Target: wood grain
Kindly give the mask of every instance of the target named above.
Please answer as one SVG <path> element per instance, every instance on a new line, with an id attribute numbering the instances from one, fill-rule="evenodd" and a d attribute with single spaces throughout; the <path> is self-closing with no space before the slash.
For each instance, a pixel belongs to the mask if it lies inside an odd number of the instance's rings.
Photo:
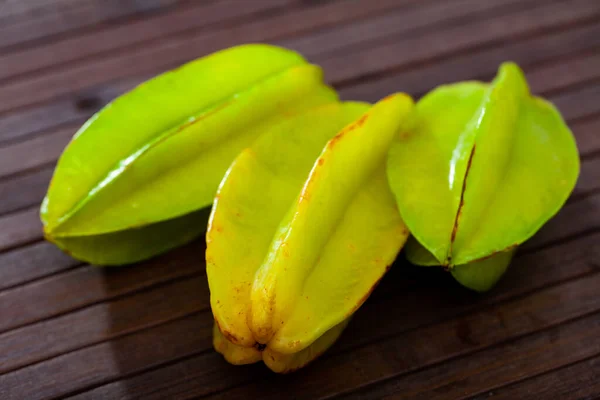
<path id="1" fill-rule="evenodd" d="M 201 243 L 194 242 L 169 254 L 135 266 L 111 269 L 88 266 L 67 271 L 59 275 L 52 276 L 0 292 L 0 315 L 4 315 L 0 322 L 0 333 L 41 320 L 46 319 L 114 298 L 175 279 L 198 274 L 202 265 L 197 256 L 203 252 Z M 118 276 L 108 288 L 104 278 L 112 274 Z M 17 314 L 10 311 L 16 307 L 20 310 Z"/>
<path id="2" fill-rule="evenodd" d="M 468 358 L 459 359 L 415 373 L 366 393 L 356 393 L 348 398 L 372 398 L 380 393 L 385 393 L 387 399 L 445 399 L 449 398 L 460 399 L 476 393 L 492 389 L 500 382 L 509 382 L 519 380 L 545 371 L 551 366 L 562 365 L 578 361 L 600 353 L 600 342 L 596 340 L 600 332 L 600 314 L 596 313 L 585 318 L 552 328 L 541 334 L 522 338 L 485 351 L 479 352 Z M 533 318 L 527 314 L 521 318 L 530 324 L 543 324 L 545 320 L 538 320 L 537 314 Z M 396 357 L 406 364 L 411 361 L 410 353 Z M 566 292 L 554 293 L 559 300 Z M 507 325 L 512 323 L 506 318 L 502 322 Z M 573 286 L 568 290 L 579 290 Z M 473 340 L 480 340 L 476 335 Z M 498 326 L 503 326 L 499 321 Z"/>
<path id="3" fill-rule="evenodd" d="M 522 381 L 506 386 L 494 389 L 474 398 L 478 400 L 488 399 L 501 400 L 509 400 L 517 398 L 520 396 L 535 396 L 536 399 L 543 400 L 550 400 L 559 398 L 565 400 L 588 399 L 594 398 L 600 391 L 600 356 L 594 356 L 588 359 L 574 363 L 540 375 L 534 376 Z"/>
<path id="4" fill-rule="evenodd" d="M 433 362 L 439 362 L 441 357 L 465 353 L 494 344 L 507 338 L 535 332 L 574 316 L 597 310 L 600 305 L 595 295 L 598 276 L 591 282 L 583 278 L 552 289 L 544 290 L 503 305 L 500 311 L 493 307 L 465 316 L 458 323 L 456 319 L 416 329 L 427 320 L 414 310 L 413 304 L 425 302 L 436 316 L 454 317 L 447 311 L 455 309 L 450 305 L 446 305 L 449 293 L 443 293 L 432 301 L 433 291 L 414 293 L 410 296 L 395 298 L 393 304 L 409 303 L 405 306 L 409 314 L 399 313 L 390 322 L 403 327 L 403 332 L 387 340 L 372 324 L 369 337 L 360 336 L 365 330 L 356 331 L 356 324 L 366 328 L 365 317 L 373 323 L 374 316 L 380 317 L 390 313 L 381 313 L 383 307 L 375 309 L 368 304 L 361 309 L 356 318 L 364 321 L 353 321 L 345 334 L 329 353 L 311 367 L 289 376 L 276 376 L 252 366 L 239 374 L 238 368 L 228 365 L 211 354 L 202 353 L 196 357 L 120 382 L 93 390 L 81 398 L 93 398 L 100 393 L 109 397 L 130 387 L 135 388 L 134 392 L 150 398 L 187 398 L 206 395 L 233 385 L 233 390 L 223 392 L 217 397 L 226 399 L 247 398 L 276 398 L 279 393 L 292 392 L 297 399 L 321 398 L 356 388 L 383 378 L 384 371 L 391 373 L 406 372 L 424 367 Z M 577 300 L 562 304 L 556 295 L 566 289 Z M 552 298 L 551 307 L 543 310 L 546 314 L 542 320 L 531 320 L 529 314 L 541 312 L 537 307 L 545 307 Z M 187 376 L 185 380 L 172 379 L 175 371 L 182 370 L 196 371 L 195 375 Z M 199 368 L 193 366 L 211 359 L 211 366 Z M 457 324 L 469 324 L 467 337 Z M 345 377 L 342 381 L 335 378 L 339 371 L 344 371 Z M 356 340 L 368 343 L 361 347 L 356 347 Z M 386 324 L 385 319 L 377 318 L 377 325 Z M 587 302 L 579 301 L 582 293 Z M 171 382 L 161 387 L 160 382 Z M 444 336 L 438 332 L 448 332 Z"/>
<path id="5" fill-rule="evenodd" d="M 7 0 L 0 12 L 0 16 L 4 17 L 4 23 L 0 24 L 0 51 L 6 51 L 39 39 L 47 39 L 52 36 L 71 31 L 125 17 L 132 16 L 139 13 L 152 12 L 167 8 L 176 4 L 178 0 L 155 0 L 147 3 L 130 0 L 60 0 L 51 5 L 47 2 Z"/>
<path id="6" fill-rule="evenodd" d="M 210 4 L 188 8 L 177 8 L 170 12 L 154 15 L 148 18 L 128 22 L 111 27 L 106 27 L 77 36 L 72 36 L 45 46 L 12 53 L 0 57 L 0 65 L 4 65 L 0 73 L 0 81 L 82 60 L 92 61 L 101 57 L 119 57 L 128 49 L 141 46 L 149 47 L 156 46 L 158 41 L 184 42 L 199 35 L 217 40 L 214 46 L 227 45 L 223 42 L 219 43 L 219 38 L 228 36 L 226 32 L 239 24 L 240 17 L 246 17 L 252 24 L 242 22 L 244 26 L 258 25 L 255 31 L 262 32 L 265 25 L 271 29 L 278 27 L 282 34 L 286 34 L 291 27 L 286 27 L 281 23 L 292 19 L 281 15 L 274 15 L 273 11 L 286 9 L 294 0 L 259 0 L 240 2 L 236 0 L 227 0 Z M 296 25 L 302 24 L 315 28 L 323 28 L 332 22 L 341 23 L 358 16 L 364 17 L 410 3 L 406 0 L 400 2 L 387 0 L 361 4 L 360 9 L 356 3 L 342 0 L 331 4 L 316 5 L 307 9 L 294 11 L 301 14 L 295 17 L 298 21 Z M 263 14 L 267 11 L 272 11 L 265 16 L 256 16 L 257 13 Z M 261 34 L 280 34 L 275 30 Z M 320 19 L 314 20 L 316 15 L 321 15 Z M 247 33 L 253 29 L 246 27 Z M 264 21 L 258 24 L 257 19 Z M 258 37 L 254 40 L 265 40 Z M 303 29 L 301 25 L 295 29 Z M 333 15 L 335 20 L 331 21 Z"/>
<path id="7" fill-rule="evenodd" d="M 111 57 L 77 64 L 46 73 L 40 73 L 29 79 L 0 85 L 0 90 L 7 99 L 0 104 L 0 112 L 34 103 L 38 103 L 71 93 L 75 93 L 105 82 L 138 75 L 155 74 L 163 70 L 173 68 L 183 63 L 236 43 L 240 43 L 240 39 L 246 42 L 264 42 L 280 36 L 314 28 L 318 22 L 328 22 L 332 15 L 319 10 L 313 14 L 313 18 L 303 18 L 295 14 L 287 21 L 279 19 L 275 20 L 276 26 L 265 24 L 260 21 L 253 23 L 261 25 L 240 25 L 239 28 L 231 27 L 219 34 L 192 36 L 187 40 L 158 42 L 155 46 L 131 49 L 118 57 Z M 353 13 L 364 10 L 363 6 L 355 4 Z M 345 6 L 341 8 L 345 12 L 352 9 Z M 34 99 L 25 93 L 36 93 Z"/>
<path id="8" fill-rule="evenodd" d="M 61 272 L 82 264 L 80 262 L 65 254 L 52 244 L 47 242 L 40 242 L 29 246 L 0 254 L 0 291 L 60 272 Z"/>

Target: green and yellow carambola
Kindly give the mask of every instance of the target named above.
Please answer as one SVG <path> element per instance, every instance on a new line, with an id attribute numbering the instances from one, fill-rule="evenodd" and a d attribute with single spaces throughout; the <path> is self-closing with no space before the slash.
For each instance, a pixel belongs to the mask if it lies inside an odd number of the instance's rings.
<path id="1" fill-rule="evenodd" d="M 234 47 L 209 55 L 152 79 L 112 102 L 91 118 L 75 135 L 59 159 L 41 213 L 46 238 L 79 259 L 102 265 L 125 264 L 141 260 L 182 244 L 205 232 L 208 214 L 206 207 L 211 205 L 219 183 L 233 159 L 265 130 L 285 118 L 290 113 L 337 101 L 337 94 L 323 83 L 321 68 L 307 63 L 298 53 L 276 47 L 256 44 Z"/>
<path id="2" fill-rule="evenodd" d="M 517 246 L 529 238 L 562 207 L 575 185 L 579 172 L 579 156 L 573 136 L 557 109 L 547 101 L 531 95 L 522 71 L 514 63 L 503 63 L 493 83 L 467 82 L 438 87 L 419 101 L 408 127 L 397 135 L 388 157 L 388 178 L 402 217 L 413 235 L 407 246 L 407 258 L 415 264 L 446 266 L 460 283 L 475 290 L 484 291 L 492 287 L 506 269 Z"/>
<path id="3" fill-rule="evenodd" d="M 275 372 L 289 372 L 302 367 L 327 349 L 339 336 L 353 314 L 367 298 L 393 261 L 408 237 L 408 231 L 399 214 L 385 174 L 385 162 L 391 141 L 413 107 L 412 99 L 397 93 L 371 107 L 361 103 L 329 104 L 300 114 L 270 129 L 236 158 L 221 184 L 214 203 L 207 236 L 206 260 L 212 310 L 215 318 L 214 346 L 232 364 L 244 364 L 263 361 Z"/>

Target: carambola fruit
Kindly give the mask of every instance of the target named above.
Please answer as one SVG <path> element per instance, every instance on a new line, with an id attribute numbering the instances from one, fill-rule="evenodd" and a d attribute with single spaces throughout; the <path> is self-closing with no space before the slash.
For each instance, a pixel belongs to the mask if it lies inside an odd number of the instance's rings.
<path id="1" fill-rule="evenodd" d="M 328 348 L 339 336 L 352 315 L 366 299 L 393 261 L 408 237 L 408 232 L 399 214 L 385 174 L 385 161 L 391 141 L 413 107 L 412 99 L 397 93 L 370 107 L 360 103 L 339 103 L 323 106 L 298 114 L 279 124 L 271 126 L 256 142 L 237 157 L 223 179 L 214 203 L 207 233 L 206 263 L 211 296 L 211 305 L 215 320 L 214 346 L 232 364 L 246 364 L 262 360 L 275 372 L 288 372 L 303 366 Z"/>
<path id="2" fill-rule="evenodd" d="M 264 131 L 290 113 L 337 101 L 337 94 L 323 83 L 321 69 L 308 63 L 295 52 L 267 45 L 245 45 L 224 50 L 199 59 L 144 83 L 115 100 L 92 117 L 75 135 L 59 159 L 41 213 L 46 238 L 79 259 L 102 265 L 125 264 L 145 259 L 182 244 L 205 232 L 208 211 L 219 183 L 232 160 Z"/>
<path id="3" fill-rule="evenodd" d="M 407 257 L 414 263 L 424 265 L 441 265 L 451 270 L 454 277 L 465 286 L 482 292 L 492 287 L 505 270 L 516 247 L 529 238 L 562 207 L 575 185 L 579 171 L 579 159 L 574 137 L 553 104 L 531 95 L 522 71 L 514 63 L 503 63 L 493 83 L 466 82 L 443 86 L 435 89 L 418 102 L 408 128 L 398 134 L 391 148 L 388 161 L 388 178 L 401 214 L 413 236 L 406 247 Z"/>

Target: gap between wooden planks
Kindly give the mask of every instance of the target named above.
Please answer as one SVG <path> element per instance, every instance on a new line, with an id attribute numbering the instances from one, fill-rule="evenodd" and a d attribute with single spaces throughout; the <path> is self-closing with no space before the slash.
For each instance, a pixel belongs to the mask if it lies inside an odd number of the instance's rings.
<path id="1" fill-rule="evenodd" d="M 590 2 L 594 0 L 570 0 L 580 5 L 567 7 L 561 3 L 546 5 L 524 11 L 518 15 L 501 15 L 495 19 L 495 24 L 486 23 L 485 18 L 477 18 L 471 23 L 462 23 L 452 29 L 437 29 L 424 36 L 406 40 L 392 35 L 384 41 L 395 40 L 391 44 L 348 54 L 332 59 L 324 60 L 320 57 L 315 57 L 314 61 L 318 63 L 331 63 L 335 68 L 324 68 L 334 75 L 333 80 L 346 79 L 351 70 L 347 64 L 363 67 L 369 67 L 371 73 L 388 67 L 391 60 L 390 50 L 400 51 L 408 63 L 424 57 L 431 57 L 430 47 L 436 51 L 454 52 L 467 46 L 480 46 L 491 39 L 487 36 L 500 37 L 510 37 L 516 35 L 521 30 L 527 28 L 520 24 L 523 15 L 529 15 L 529 25 L 533 20 L 546 25 L 571 24 L 596 18 L 600 12 L 595 5 L 587 6 L 578 2 Z M 196 44 L 191 40 L 176 46 L 169 46 L 163 49 L 153 49 L 128 52 L 125 56 L 115 59 L 107 59 L 46 74 L 37 75 L 34 79 L 2 85 L 0 89 L 6 98 L 0 105 L 0 112 L 41 103 L 65 95 L 83 90 L 105 82 L 138 75 L 154 74 L 191 59 L 190 54 L 203 54 L 208 50 L 216 50 L 224 46 L 209 47 L 215 40 L 198 47 L 194 52 Z M 382 63 L 377 66 L 367 65 L 366 58 L 361 57 L 362 52 L 371 56 L 380 55 Z M 448 42 L 449 35 L 454 35 L 461 40 L 453 44 Z M 448 45 L 441 48 L 435 44 L 444 42 Z M 244 36 L 235 36 L 236 44 Z M 36 93 L 34 99 L 27 93 Z M 505 29 L 510 23 L 511 29 Z M 406 49 L 399 47 L 406 44 Z"/>

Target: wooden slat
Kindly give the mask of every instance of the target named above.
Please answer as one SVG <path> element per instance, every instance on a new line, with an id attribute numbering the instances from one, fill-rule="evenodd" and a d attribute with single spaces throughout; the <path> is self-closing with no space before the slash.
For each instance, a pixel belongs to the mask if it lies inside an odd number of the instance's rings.
<path id="1" fill-rule="evenodd" d="M 390 90 L 403 91 L 413 94 L 422 94 L 441 84 L 473 79 L 487 79 L 494 74 L 500 64 L 505 61 L 511 60 L 516 62 L 524 68 L 526 72 L 537 64 L 550 61 L 555 65 L 562 62 L 569 63 L 570 55 L 576 52 L 587 51 L 595 53 L 600 46 L 600 24 L 578 27 L 571 30 L 552 33 L 523 40 L 512 40 L 502 45 L 489 48 L 477 49 L 466 54 L 453 55 L 444 60 L 438 60 L 434 63 L 375 77 L 364 82 L 341 88 L 340 93 L 343 99 L 360 99 L 366 101 L 375 101 L 389 94 Z M 540 92 L 537 81 L 554 89 L 554 80 L 537 80 L 531 76 L 534 92 Z M 596 76 L 597 69 L 592 71 L 591 76 Z M 584 74 L 582 78 L 589 76 Z M 555 82 L 561 82 L 560 78 Z"/>
<path id="2" fill-rule="evenodd" d="M 6 250 L 14 247 L 32 242 L 40 239 L 42 235 L 42 226 L 40 221 L 38 207 L 17 212 L 6 216 L 0 217 L 0 251 Z"/>
<path id="3" fill-rule="evenodd" d="M 39 136 L 31 140 L 19 143 L 8 147 L 0 148 L 0 176 L 10 175 L 28 169 L 37 167 L 54 162 L 74 135 L 75 131 L 71 128 L 65 128 L 50 134 Z"/>
<path id="4" fill-rule="evenodd" d="M 0 206 L 0 216 L 39 204 L 40 204 L 45 194 L 46 190 L 54 169 L 54 164 L 50 167 L 41 169 L 31 173 L 20 175 L 9 180 L 0 180 L 0 199 L 2 199 Z"/>
<path id="5" fill-rule="evenodd" d="M 544 246 L 548 246 L 565 239 L 573 237 L 597 230 L 600 228 L 599 220 L 600 222 L 600 194 L 596 193 L 576 200 L 569 203 L 534 236 L 534 237 L 524 244 L 523 248 L 538 248 Z"/>
<path id="6" fill-rule="evenodd" d="M 428 317 L 450 316 L 456 310 L 456 304 L 450 305 L 444 303 L 453 298 L 443 289 L 441 295 L 433 291 L 421 290 L 408 296 L 398 295 L 386 304 L 387 312 L 383 312 L 383 307 L 371 307 L 370 303 L 361 309 L 338 344 L 323 358 L 306 369 L 286 377 L 276 376 L 260 370 L 257 366 L 244 369 L 226 364 L 213 354 L 202 354 L 169 366 L 93 390 L 78 398 L 94 398 L 101 394 L 110 397 L 128 387 L 135 387 L 135 393 L 147 398 L 186 398 L 205 395 L 234 386 L 239 386 L 232 390 L 222 393 L 220 397 L 225 399 L 246 398 L 275 398 L 282 393 L 294 393 L 295 398 L 318 398 L 317 394 L 323 397 L 355 388 L 369 380 L 378 379 L 382 371 L 392 374 L 418 368 L 453 353 L 464 353 L 495 344 L 508 338 L 541 330 L 574 317 L 598 310 L 600 301 L 595 294 L 595 287 L 600 281 L 596 274 L 594 279 L 582 279 L 557 287 L 541 291 L 503 305 L 500 316 L 493 307 L 464 317 L 462 321 L 470 329 L 468 338 L 454 333 L 458 329 L 454 320 L 411 331 L 428 318 L 421 315 L 422 310 L 432 310 Z M 404 326 L 404 333 L 386 340 L 380 329 L 380 324 L 387 324 L 388 320 L 397 326 Z M 189 371 L 185 379 L 169 380 L 180 370 Z M 557 293 L 567 293 L 577 301 L 562 302 Z M 390 314 L 391 304 L 395 304 L 407 313 Z M 544 319 L 532 320 L 528 315 L 544 313 Z M 361 341 L 371 343 L 363 347 L 356 347 L 356 343 Z M 423 304 L 431 307 L 415 309 L 414 304 Z M 346 379 L 336 379 L 340 371 L 344 373 Z M 445 336 L 439 332 L 449 332 Z M 347 340 L 355 343 L 346 344 Z"/>
<path id="7" fill-rule="evenodd" d="M 90 266 L 79 268 L 0 292 L 0 332 L 5 332 L 12 329 L 46 319 L 117 297 L 172 280 L 200 273 L 203 269 L 203 263 L 197 259 L 204 252 L 201 242 L 197 241 L 175 251 L 138 265 L 113 269 Z M 115 274 L 119 277 L 110 278 L 110 274 Z M 18 314 L 11 311 L 19 309 Z"/>
<path id="8" fill-rule="evenodd" d="M 233 24 L 225 22 L 254 14 L 260 11 L 272 10 L 295 4 L 296 0 L 258 0 L 250 1 L 226 0 L 199 7 L 178 9 L 155 16 L 97 30 L 77 36 L 71 36 L 44 46 L 0 56 L 0 82 L 5 79 L 62 65 L 79 60 L 102 56 L 118 57 L 120 52 L 133 46 L 154 46 L 157 39 L 175 42 L 184 42 L 197 35 L 210 37 L 219 45 L 219 39 L 230 37 L 229 31 Z M 312 8 L 290 10 L 297 20 L 295 30 L 301 30 L 305 25 L 314 29 L 323 27 L 333 23 L 348 22 L 351 18 L 362 17 L 396 8 L 405 4 L 410 4 L 410 0 L 396 1 L 387 0 L 359 4 L 345 0 L 340 0 L 331 4 L 315 4 Z M 255 17 L 242 23 L 251 26 L 245 29 L 250 32 L 267 24 L 272 28 L 281 26 L 280 19 L 289 22 L 293 19 L 284 15 L 270 15 L 258 24 Z M 287 34 L 294 32 L 289 25 L 282 33 Z M 277 34 L 277 31 L 261 33 L 269 35 Z M 263 41 L 260 36 L 254 40 Z M 222 48 L 227 44 L 223 41 Z M 315 20 L 316 15 L 322 15 Z"/>
<path id="9" fill-rule="evenodd" d="M 594 105 L 600 97 L 600 84 L 596 85 L 590 85 L 577 92 L 577 99 L 575 100 L 572 93 L 567 93 L 558 97 L 553 99 L 553 103 L 565 114 L 570 116 L 570 118 L 581 118 L 592 113 L 598 112 Z"/>
<path id="10" fill-rule="evenodd" d="M 4 142 L 11 142 L 30 135 L 41 132 L 52 132 L 58 129 L 71 129 L 75 131 L 83 122 L 104 105 L 119 95 L 135 86 L 135 82 L 119 82 L 114 85 L 96 90 L 91 93 L 83 92 L 73 98 L 58 100 L 42 106 L 13 113 L 0 117 L 0 144 Z"/>
<path id="11" fill-rule="evenodd" d="M 145 329 L 204 310 L 208 309 L 208 289 L 204 275 L 164 285 L 117 300 L 105 302 L 46 321 L 7 332 L 0 336 L 0 374 L 71 351 L 122 336 L 128 333 Z M 114 285 L 116 280 L 121 278 L 117 275 L 105 277 L 105 286 Z M 207 331 L 202 337 L 211 335 Z M 204 296 L 197 296 L 200 291 Z"/>
<path id="12" fill-rule="evenodd" d="M 580 176 L 578 180 L 577 185 L 571 197 L 572 199 L 587 195 L 600 189 L 592 182 L 600 182 L 600 157 L 590 159 L 586 159 L 581 163 Z M 596 135 L 599 135 L 600 130 L 596 130 Z"/>
<path id="13" fill-rule="evenodd" d="M 600 393 L 600 356 L 596 356 L 588 359 L 527 380 L 504 387 L 498 388 L 476 397 L 475 400 L 482 400 L 491 398 L 495 400 L 511 400 L 528 396 L 534 397 L 539 400 L 550 400 L 559 399 L 563 400 L 592 399 Z"/>
<path id="14" fill-rule="evenodd" d="M 19 45 L 21 46 L 31 41 L 39 39 L 46 39 L 55 35 L 87 27 L 117 19 L 141 13 L 161 11 L 177 5 L 178 0 L 156 0 L 149 2 L 141 2 L 133 0 L 60 0 L 51 5 L 47 3 L 42 7 L 35 5 L 31 1 L 9 0 L 0 11 L 0 15 L 7 13 L 6 19 L 0 25 L 0 51 L 6 51 Z M 16 11 L 10 10 L 14 7 L 18 8 Z"/>
<path id="15" fill-rule="evenodd" d="M 30 400 L 55 398 L 107 379 L 114 378 L 140 368 L 151 367 L 157 358 L 164 359 L 185 355 L 207 345 L 206 338 L 202 333 L 212 330 L 212 322 L 192 317 L 144 331 L 136 335 L 128 335 L 112 341 L 61 356 L 33 366 L 0 376 L 0 397 L 4 400 L 17 400 L 26 399 Z"/>
<path id="16" fill-rule="evenodd" d="M 352 80 L 356 79 L 356 70 L 368 71 L 369 75 L 380 73 L 393 69 L 399 69 L 412 64 L 421 63 L 471 49 L 501 43 L 505 41 L 545 30 L 556 29 L 560 26 L 567 26 L 596 19 L 600 16 L 600 10 L 595 0 L 574 0 L 555 3 L 545 3 L 541 6 L 513 14 L 503 15 L 488 20 L 479 19 L 446 29 L 436 29 L 427 35 L 407 38 L 391 38 L 388 43 L 356 53 L 340 55 L 322 60 L 321 64 L 331 75 L 331 79 L 337 81 Z"/>
<path id="17" fill-rule="evenodd" d="M 592 118 L 587 118 L 573 123 L 569 125 L 573 131 L 580 132 L 577 136 L 577 140 L 581 155 L 591 157 L 598 153 L 600 149 L 600 135 L 597 134 L 600 132 L 600 115 L 596 115 Z"/>
<path id="18" fill-rule="evenodd" d="M 222 43 L 200 37 L 177 43 L 162 43 L 154 47 L 130 51 L 118 58 L 101 60 L 39 75 L 25 81 L 10 82 L 0 87 L 0 91 L 7 99 L 0 104 L 0 112 L 32 104 L 32 102 L 40 103 L 57 97 L 67 95 L 108 81 L 120 79 L 131 76 L 158 72 L 199 56 L 224 47 Z M 479 19 L 458 28 L 432 30 L 431 34 L 418 39 L 399 40 L 392 44 L 379 46 L 372 51 L 365 51 L 345 57 L 326 60 L 316 57 L 314 61 L 323 63 L 339 79 L 352 74 L 352 68 L 344 64 L 348 62 L 360 68 L 373 68 L 365 61 L 369 56 L 382 56 L 381 64 L 375 70 L 388 67 L 399 56 L 390 56 L 389 51 L 395 52 L 404 49 L 401 45 L 426 46 L 422 51 L 412 46 L 403 55 L 409 58 L 408 62 L 414 62 L 416 58 L 431 57 L 431 53 L 442 51 L 455 51 L 466 46 L 483 45 L 492 33 L 484 34 L 481 30 L 488 30 L 487 24 Z M 530 29 L 539 29 L 539 25 L 571 24 L 582 19 L 590 19 L 600 12 L 596 8 L 582 6 L 579 2 L 596 3 L 591 0 L 572 0 L 578 7 L 563 3 L 546 5 L 544 2 L 542 8 L 549 7 L 546 13 L 535 12 L 538 8 L 517 13 L 533 18 L 541 18 L 532 27 L 516 26 L 519 30 Z M 434 45 L 441 38 L 446 38 L 447 43 L 449 34 L 469 36 L 470 40 L 459 40 L 452 43 L 452 50 Z M 239 28 L 240 32 L 229 30 L 232 42 L 251 41 L 255 34 L 241 31 L 248 28 L 244 25 Z M 510 22 L 509 14 L 493 19 L 496 23 L 487 22 L 494 27 L 498 25 L 504 26 Z M 514 36 L 514 33 L 508 34 L 508 30 L 495 28 L 492 34 L 507 37 Z M 257 32 L 269 32 L 272 36 L 277 32 L 271 26 L 261 26 Z M 293 29 L 295 25 L 281 25 L 281 29 Z M 28 93 L 36 93 L 34 99 Z M 294 21 L 302 20 L 295 16 Z M 282 23 L 281 18 L 276 21 Z M 543 17 L 549 15 L 553 17 Z"/>
<path id="19" fill-rule="evenodd" d="M 351 52 L 358 48 L 369 47 L 405 36 L 426 33 L 434 26 L 438 29 L 449 24 L 455 25 L 475 19 L 529 9 L 537 3 L 529 1 L 508 0 L 498 1 L 482 1 L 458 0 L 451 2 L 418 2 L 415 8 L 389 11 L 382 15 L 336 27 L 311 33 L 300 37 L 276 41 L 272 43 L 293 49 L 307 56 L 312 59 L 321 56 L 329 56 L 333 53 Z"/>
<path id="20" fill-rule="evenodd" d="M 65 271 L 82 264 L 80 262 L 67 255 L 61 251 L 53 244 L 46 242 L 40 242 L 30 246 L 12 251 L 0 254 L 0 291 L 57 273 Z"/>
<path id="21" fill-rule="evenodd" d="M 388 399 L 460 399 L 492 388 L 500 382 L 509 382 L 540 373 L 553 367 L 578 361 L 600 353 L 600 341 L 596 340 L 600 333 L 600 314 L 595 314 L 590 317 L 550 329 L 542 334 L 524 338 L 474 355 L 470 357 L 442 364 L 375 388 L 370 392 L 363 392 L 346 398 L 367 399 L 376 398 L 378 393 L 384 393 Z M 532 320 L 539 317 L 535 317 L 525 316 L 525 319 Z M 558 298 L 569 293 L 556 293 Z M 429 340 L 436 340 L 431 336 Z"/>

